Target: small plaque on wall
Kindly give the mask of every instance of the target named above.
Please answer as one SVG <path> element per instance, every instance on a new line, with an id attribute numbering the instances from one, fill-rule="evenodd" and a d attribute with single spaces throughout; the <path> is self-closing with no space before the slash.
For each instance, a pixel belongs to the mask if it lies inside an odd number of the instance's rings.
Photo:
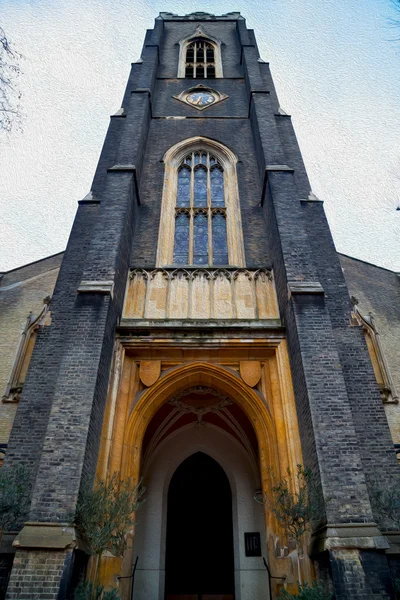
<path id="1" fill-rule="evenodd" d="M 244 532 L 245 542 L 245 555 L 248 557 L 261 557 L 261 541 L 259 532 Z"/>

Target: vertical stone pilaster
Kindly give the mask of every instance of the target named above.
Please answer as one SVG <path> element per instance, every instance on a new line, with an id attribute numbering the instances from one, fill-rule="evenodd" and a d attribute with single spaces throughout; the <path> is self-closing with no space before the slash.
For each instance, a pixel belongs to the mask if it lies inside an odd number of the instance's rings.
<path id="1" fill-rule="evenodd" d="M 56 550 L 40 538 L 23 544 L 33 521 L 38 532 L 61 522 L 68 523 L 74 513 L 81 484 L 94 481 L 116 326 L 121 314 L 137 213 L 140 170 L 147 138 L 150 115 L 150 97 L 152 89 L 131 93 L 125 115 L 112 122 L 94 181 L 94 188 L 80 207 L 79 214 L 83 214 L 96 206 L 96 215 L 85 232 L 85 222 L 76 221 L 83 229 L 81 239 L 73 233 L 74 253 L 66 251 L 57 290 L 67 303 L 53 303 L 52 327 L 47 331 L 46 350 L 40 355 L 34 350 L 33 365 L 36 359 L 40 362 L 28 375 L 26 389 L 30 389 L 30 382 L 40 377 L 43 386 L 51 373 L 51 384 L 46 387 L 46 415 L 41 411 L 39 422 L 41 437 L 32 478 L 33 486 L 29 521 L 17 538 L 18 548 L 12 572 L 8 598 L 24 600 L 39 598 L 50 600 L 64 598 L 71 571 L 73 548 Z M 149 85 L 153 86 L 158 62 L 157 48 L 151 44 L 143 53 Z M 36 419 L 28 414 L 22 443 L 25 447 L 33 445 L 28 441 L 37 437 L 36 430 L 28 425 Z M 11 457 L 22 452 L 13 442 Z M 63 279 L 62 272 L 75 276 Z M 57 331 L 57 322 L 62 323 L 62 331 Z M 15 435 L 21 425 L 21 420 L 17 421 Z M 38 389 L 35 400 L 40 404 Z M 28 398 L 29 403 L 32 410 L 32 398 Z M 144 78 L 143 69 L 138 78 Z"/>
<path id="2" fill-rule="evenodd" d="M 368 357 L 366 350 L 350 342 L 350 317 L 338 334 L 335 321 L 338 311 L 343 310 L 343 287 L 337 278 L 329 282 L 329 272 L 340 264 L 335 252 L 331 253 L 328 239 L 325 253 L 325 242 L 330 234 L 327 223 L 317 222 L 317 231 L 313 237 L 314 222 L 305 216 L 302 203 L 308 181 L 304 172 L 298 146 L 289 121 L 282 123 L 282 117 L 276 114 L 273 94 L 262 86 L 268 87 L 267 73 L 261 79 L 256 60 L 257 52 L 241 23 L 238 28 L 250 106 L 250 113 L 263 187 L 262 199 L 281 315 L 285 319 L 304 459 L 319 477 L 326 502 L 326 518 L 328 523 L 338 523 L 339 527 L 359 523 L 375 529 L 375 533 L 352 546 L 344 540 L 341 551 L 334 549 L 331 557 L 335 570 L 333 582 L 337 598 L 342 600 L 392 597 L 378 577 L 371 580 L 371 568 L 364 569 L 359 548 L 367 542 L 369 564 L 379 564 L 383 571 L 388 571 L 387 560 L 379 545 L 380 533 L 374 524 L 366 480 L 365 461 L 369 461 L 369 468 L 382 468 L 389 473 L 392 469 L 389 438 L 382 429 L 387 458 L 385 463 L 385 449 L 377 450 L 382 441 L 375 440 L 375 451 L 362 458 L 360 450 L 361 420 L 354 413 L 352 404 L 363 389 L 369 397 L 368 383 L 363 388 L 362 379 Z M 327 539 L 320 550 L 326 550 L 330 543 Z M 300 169 L 300 176 L 295 176 L 294 169 Z"/>
<path id="3" fill-rule="evenodd" d="M 51 324 L 39 331 L 10 438 L 5 463 L 8 467 L 18 464 L 24 464 L 29 472 L 30 482 L 33 490 L 44 442 L 59 371 L 65 348 L 65 339 L 71 323 L 74 304 L 76 300 L 76 291 L 81 280 L 86 254 L 90 244 L 91 236 L 98 212 L 98 202 L 85 202 L 79 206 L 50 305 Z"/>

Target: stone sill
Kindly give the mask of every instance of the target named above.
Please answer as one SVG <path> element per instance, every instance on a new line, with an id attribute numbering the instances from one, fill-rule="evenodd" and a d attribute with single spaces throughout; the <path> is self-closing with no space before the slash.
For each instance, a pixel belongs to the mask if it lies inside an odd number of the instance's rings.
<path id="1" fill-rule="evenodd" d="M 130 329 L 152 328 L 159 329 L 175 329 L 173 328 L 210 330 L 221 329 L 240 329 L 263 330 L 279 330 L 280 333 L 286 331 L 279 319 L 252 320 L 240 319 L 171 319 L 167 320 L 163 319 L 138 319 L 122 318 L 118 328 L 121 332 Z"/>

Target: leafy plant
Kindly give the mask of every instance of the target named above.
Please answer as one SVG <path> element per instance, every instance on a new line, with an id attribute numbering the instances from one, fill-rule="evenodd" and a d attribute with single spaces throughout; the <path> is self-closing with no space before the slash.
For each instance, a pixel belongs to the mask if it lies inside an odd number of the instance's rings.
<path id="1" fill-rule="evenodd" d="M 287 476 L 278 481 L 274 481 L 271 490 L 271 496 L 265 498 L 266 504 L 275 515 L 279 523 L 289 537 L 300 544 L 304 534 L 309 530 L 313 520 L 319 518 L 323 513 L 325 504 L 320 490 L 311 471 L 298 464 L 295 476 L 297 481 L 297 490 L 290 483 L 293 478 L 290 469 L 287 470 Z"/>
<path id="2" fill-rule="evenodd" d="M 102 597 L 103 590 L 98 584 L 98 570 L 100 558 L 105 551 L 109 551 L 113 556 L 122 557 L 125 551 L 127 534 L 132 528 L 134 524 L 134 515 L 142 502 L 144 490 L 141 484 L 134 484 L 131 479 L 120 480 L 116 472 L 109 481 L 98 480 L 94 488 L 84 488 L 81 493 L 77 505 L 74 523 L 77 531 L 86 543 L 88 552 L 96 557 L 96 569 L 90 597 L 94 600 L 101 597 L 107 600 L 114 600 L 118 597 L 113 590 L 105 592 Z"/>
<path id="3" fill-rule="evenodd" d="M 400 529 L 400 498 L 398 485 L 395 483 L 384 488 L 373 487 L 370 493 L 370 499 L 375 515 L 382 525 L 386 527 L 391 527 L 396 529 Z"/>
<path id="4" fill-rule="evenodd" d="M 79 583 L 75 590 L 74 595 L 74 600 L 91 600 L 93 597 L 93 600 L 100 600 L 103 589 L 103 586 L 96 586 L 95 590 L 92 582 L 88 581 L 84 581 Z"/>
<path id="5" fill-rule="evenodd" d="M 400 578 L 394 578 L 393 580 L 393 584 L 397 600 L 398 599 L 400 598 Z"/>
<path id="6" fill-rule="evenodd" d="M 5 466 L 0 469 L 0 540 L 5 530 L 10 530 L 27 512 L 31 487 L 29 481 L 29 477 L 26 468 L 22 465 L 18 465 L 11 467 Z"/>
<path id="7" fill-rule="evenodd" d="M 98 585 L 94 587 L 92 582 L 86 581 L 80 583 L 75 590 L 74 596 L 74 600 L 121 600 L 117 589 L 113 588 L 110 590 L 104 591 L 103 586 Z"/>
<path id="8" fill-rule="evenodd" d="M 302 543 L 305 533 L 311 529 L 311 523 L 315 520 L 320 519 L 324 513 L 325 503 L 322 493 L 311 471 L 298 464 L 295 475 L 296 481 L 296 486 L 292 486 L 293 477 L 289 468 L 287 472 L 287 476 L 278 481 L 274 480 L 273 472 L 270 473 L 272 484 L 270 495 L 264 496 L 263 501 L 276 517 L 279 524 L 289 538 L 295 541 L 298 549 L 298 568 L 299 580 L 301 586 L 301 575 L 299 558 L 303 551 Z"/>
<path id="9" fill-rule="evenodd" d="M 332 600 L 333 594 L 329 592 L 322 586 L 315 581 L 313 581 L 311 586 L 307 583 L 298 585 L 298 592 L 296 595 L 290 594 L 285 590 L 282 591 L 278 599 L 279 600 Z"/>
<path id="10" fill-rule="evenodd" d="M 120 597 L 117 589 L 115 588 L 113 588 L 104 592 L 102 600 L 120 600 Z"/>

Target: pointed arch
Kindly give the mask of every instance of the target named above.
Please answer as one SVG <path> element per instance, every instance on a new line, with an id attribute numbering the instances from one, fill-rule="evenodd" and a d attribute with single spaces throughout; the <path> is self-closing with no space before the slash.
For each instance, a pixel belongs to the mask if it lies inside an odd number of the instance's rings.
<path id="1" fill-rule="evenodd" d="M 164 155 L 165 170 L 156 266 L 171 266 L 176 263 L 190 265 L 199 264 L 194 259 L 194 228 L 195 212 L 206 211 L 209 219 L 208 234 L 209 254 L 202 264 L 227 264 L 238 267 L 245 267 L 243 238 L 236 167 L 237 157 L 228 147 L 212 139 L 200 136 L 196 136 L 179 142 L 170 148 Z M 195 172 L 202 168 L 207 175 L 206 185 L 207 189 L 203 204 L 196 205 Z M 182 246 L 174 253 L 175 234 L 182 238 Z M 213 248 L 213 235 L 226 239 Z M 193 181 L 188 178 L 191 172 Z M 205 181 L 203 177 L 199 185 Z"/>
<path id="2" fill-rule="evenodd" d="M 124 470 L 123 477 L 139 478 L 141 463 L 143 438 L 149 423 L 160 407 L 172 397 L 178 393 L 193 386 L 206 385 L 232 398 L 242 409 L 250 421 L 257 436 L 260 464 L 260 469 L 264 490 L 269 487 L 268 473 L 270 468 L 279 465 L 279 461 L 275 426 L 272 415 L 260 395 L 252 388 L 245 384 L 235 371 L 227 369 L 213 363 L 201 362 L 195 362 L 186 364 L 166 372 L 159 380 L 144 392 L 134 407 L 128 419 L 125 432 L 123 466 Z"/>
<path id="3" fill-rule="evenodd" d="M 206 55 L 202 61 L 205 65 L 208 62 L 213 65 L 214 73 L 210 76 L 213 78 L 223 78 L 223 73 L 221 51 L 221 41 L 218 39 L 206 33 L 201 26 L 198 26 L 195 32 L 183 38 L 179 42 L 180 47 L 178 69 L 178 78 L 183 78 L 187 77 L 187 64 L 192 64 L 196 62 L 195 57 L 188 57 L 188 48 L 196 42 L 207 45 L 212 52 L 212 57 L 211 54 L 208 58 L 213 59 L 208 61 Z M 191 78 L 197 78 L 194 72 Z M 206 48 L 204 48 L 204 52 L 206 52 Z"/>

